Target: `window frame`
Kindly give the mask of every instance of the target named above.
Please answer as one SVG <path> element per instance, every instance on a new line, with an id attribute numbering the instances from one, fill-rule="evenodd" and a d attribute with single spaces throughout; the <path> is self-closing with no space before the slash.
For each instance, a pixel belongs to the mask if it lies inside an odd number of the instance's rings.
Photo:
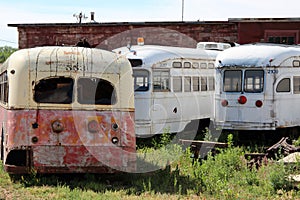
<path id="1" fill-rule="evenodd" d="M 182 76 L 172 76 L 172 84 L 173 82 L 172 87 L 172 91 L 176 93 L 181 93 L 183 91 Z M 180 87 L 174 87 L 178 85 Z M 175 84 L 175 83 L 179 83 L 180 84 Z"/>
<path id="2" fill-rule="evenodd" d="M 200 77 L 196 76 L 192 77 L 192 91 L 195 92 L 199 92 L 200 90 Z"/>
<path id="3" fill-rule="evenodd" d="M 191 89 L 192 83 L 192 77 L 190 76 L 185 76 L 183 77 L 184 85 L 184 92 L 192 92 L 192 87 Z"/>
<path id="4" fill-rule="evenodd" d="M 74 88 L 75 82 L 73 78 L 71 77 L 58 76 L 56 77 L 44 77 L 37 81 L 33 88 L 33 99 L 36 103 L 41 104 L 72 104 L 74 101 Z M 58 98 L 66 98 L 63 100 L 64 99 L 59 100 Z M 60 80 L 56 82 L 55 83 L 55 79 Z M 45 87 L 49 87 L 46 91 Z M 58 85 L 61 84 L 60 88 Z M 47 97 L 47 93 L 49 94 Z"/>
<path id="5" fill-rule="evenodd" d="M 137 92 L 146 92 L 150 90 L 150 72 L 148 70 L 142 69 L 136 69 L 138 70 L 133 70 L 134 86 L 134 91 Z M 137 83 L 137 81 L 138 83 L 137 78 L 143 78 L 143 86 L 138 85 Z M 142 76 L 137 76 L 139 75 L 144 75 Z M 141 73 L 146 73 L 144 74 Z"/>
<path id="6" fill-rule="evenodd" d="M 164 70 L 156 69 L 152 71 L 152 80 L 153 92 L 169 92 L 170 90 L 170 70 Z"/>
<path id="7" fill-rule="evenodd" d="M 117 98 L 116 89 L 115 85 L 111 82 L 105 79 L 96 77 L 79 77 L 77 80 L 76 88 L 77 96 L 77 102 L 80 104 L 84 105 L 111 106 L 117 104 Z M 80 85 L 80 81 L 85 79 L 86 80 L 91 80 L 92 83 L 94 81 L 97 85 L 93 89 L 92 85 L 89 85 L 88 88 L 82 88 L 88 84 L 84 84 L 83 87 Z M 91 92 L 91 90 L 93 95 L 94 93 L 94 96 L 92 95 L 89 97 L 95 97 L 83 100 L 81 97 L 83 93 L 82 91 L 87 91 Z M 101 84 L 105 84 L 106 88 L 103 87 L 103 86 L 99 88 L 100 83 Z M 103 92 L 104 88 L 106 91 L 106 93 Z"/>
<path id="8" fill-rule="evenodd" d="M 244 70 L 243 81 L 244 79 L 243 90 L 246 93 L 260 93 L 264 92 L 264 70 L 262 69 L 252 70 L 253 69 L 249 70 Z M 259 76 L 253 77 L 255 76 L 250 76 L 249 75 L 249 80 L 247 74 L 249 73 L 253 73 L 254 72 L 262 72 L 262 74 L 258 77 L 261 79 L 257 79 L 255 78 Z M 257 87 L 256 81 L 259 80 L 261 81 L 257 84 L 259 85 L 259 89 L 255 89 L 256 85 Z M 252 84 L 247 84 L 251 77 L 253 82 Z M 253 89 L 248 89 L 248 86 L 251 85 Z"/>
<path id="9" fill-rule="evenodd" d="M 293 94 L 300 94 L 300 76 L 293 76 Z M 297 82 L 295 80 L 298 79 L 297 81 L 298 81 L 297 85 L 295 83 Z M 296 86 L 297 86 L 298 90 L 295 90 Z"/>
<path id="10" fill-rule="evenodd" d="M 208 88 L 208 77 L 206 76 L 200 76 L 200 91 L 203 92 L 209 91 Z"/>
<path id="11" fill-rule="evenodd" d="M 242 83 L 243 77 L 243 70 L 239 69 L 241 70 L 224 70 L 223 79 L 223 92 L 233 92 L 238 93 L 243 91 Z M 230 73 L 235 72 L 239 72 L 240 74 L 239 73 L 239 78 L 236 80 L 238 80 L 237 84 L 238 82 L 238 88 L 234 90 L 232 88 L 234 87 L 233 84 L 235 85 L 234 81 L 235 80 L 233 79 L 237 77 L 234 77 L 227 80 L 230 80 L 230 85 L 229 85 L 230 87 L 229 89 L 225 89 L 225 88 L 228 84 L 226 84 L 226 74 L 230 72 Z"/>
<path id="12" fill-rule="evenodd" d="M 279 81 L 278 82 L 276 86 L 276 93 L 290 93 L 291 91 L 291 78 L 290 77 L 287 77 L 283 78 Z M 288 91 L 286 90 L 279 91 L 278 89 L 279 85 L 285 80 L 289 80 L 288 83 L 288 88 L 289 90 Z"/>
<path id="13" fill-rule="evenodd" d="M 5 104 L 7 104 L 8 103 L 9 89 L 8 75 L 6 70 L 0 74 L 0 103 Z"/>
<path id="14" fill-rule="evenodd" d="M 215 89 L 215 77 L 211 76 L 209 76 L 207 82 L 208 91 L 214 91 Z"/>
<path id="15" fill-rule="evenodd" d="M 299 42 L 299 31 L 297 30 L 265 30 L 264 36 L 264 40 L 267 42 L 278 44 L 293 44 L 297 43 L 298 40 Z M 293 38 L 292 42 L 288 40 L 292 38 Z M 284 37 L 287 40 L 285 41 L 284 42 Z M 275 38 L 275 42 L 274 40 Z M 272 40 L 274 41 L 271 41 Z"/>

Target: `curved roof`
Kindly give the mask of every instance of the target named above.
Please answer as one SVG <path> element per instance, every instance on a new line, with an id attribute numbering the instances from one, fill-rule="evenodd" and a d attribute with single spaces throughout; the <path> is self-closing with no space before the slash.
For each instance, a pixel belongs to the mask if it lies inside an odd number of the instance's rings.
<path id="1" fill-rule="evenodd" d="M 30 71 L 73 71 L 96 72 L 100 72 L 113 73 L 120 73 L 120 70 L 123 70 L 126 65 L 130 68 L 130 64 L 126 58 L 115 53 L 99 49 L 79 47 L 53 46 L 48 46 L 44 47 L 39 47 L 19 50 L 13 53 L 2 66 L 13 67 L 16 71 L 16 68 L 29 68 Z M 113 63 L 114 67 L 108 67 L 112 65 Z"/>
<path id="2" fill-rule="evenodd" d="M 219 53 L 216 59 L 216 65 L 219 67 L 237 66 L 244 67 L 257 67 L 278 66 L 291 66 L 292 58 L 298 57 L 299 60 L 300 54 L 300 46 L 295 45 L 291 46 L 286 45 L 264 44 L 250 44 L 246 45 L 242 45 L 230 48 L 224 51 Z"/>
<path id="3" fill-rule="evenodd" d="M 132 46 L 129 51 L 129 49 L 125 47 L 121 47 L 113 51 L 124 55 L 129 59 L 142 59 L 144 64 L 149 65 L 150 65 L 167 60 L 172 59 L 215 59 L 215 58 L 220 51 L 209 50 L 205 50 L 193 48 L 185 48 L 179 47 L 163 46 L 149 45 L 146 45 L 142 46 Z"/>
<path id="4" fill-rule="evenodd" d="M 117 104 L 113 105 L 113 109 L 132 109 L 134 108 L 132 68 L 127 58 L 112 52 L 98 49 L 79 47 L 71 47 L 52 46 L 48 47 L 39 47 L 28 49 L 24 49 L 17 51 L 10 56 L 1 68 L 2 71 L 6 70 L 11 73 L 7 73 L 10 86 L 9 89 L 17 92 L 9 92 L 9 106 L 16 108 L 36 108 L 37 106 L 40 108 L 46 109 L 55 107 L 55 109 L 82 109 L 82 105 L 75 101 L 71 104 L 39 104 L 34 101 L 32 97 L 34 91 L 32 89 L 33 83 L 38 81 L 43 78 L 47 78 L 53 76 L 68 76 L 79 77 L 88 76 L 99 77 L 107 79 L 114 84 L 118 93 L 118 99 Z M 91 104 L 92 105 L 85 105 L 85 109 L 95 110 L 95 105 Z M 107 105 L 101 105 L 97 105 L 96 109 L 103 109 L 103 106 L 107 109 Z"/>

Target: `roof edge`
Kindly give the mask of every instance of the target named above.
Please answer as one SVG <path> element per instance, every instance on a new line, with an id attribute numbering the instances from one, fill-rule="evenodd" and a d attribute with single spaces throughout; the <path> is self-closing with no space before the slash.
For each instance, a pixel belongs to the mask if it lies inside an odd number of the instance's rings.
<path id="1" fill-rule="evenodd" d="M 228 18 L 228 22 L 300 22 L 300 16 L 299 18 L 297 17 L 292 17 L 290 18 Z"/>
<path id="2" fill-rule="evenodd" d="M 192 24 L 190 25 L 197 24 L 221 24 L 228 23 L 230 24 L 232 22 L 224 21 L 203 21 L 197 20 L 199 21 L 163 21 L 143 22 L 97 22 L 77 23 L 34 23 L 14 24 L 6 24 L 10 27 L 25 27 L 38 26 L 42 27 L 53 26 L 71 26 L 75 27 L 84 26 L 109 26 L 122 25 L 126 25 L 130 26 L 133 25 L 137 25 L 141 26 L 143 25 L 147 26 L 152 25 L 182 25 L 187 24 L 185 25 Z"/>

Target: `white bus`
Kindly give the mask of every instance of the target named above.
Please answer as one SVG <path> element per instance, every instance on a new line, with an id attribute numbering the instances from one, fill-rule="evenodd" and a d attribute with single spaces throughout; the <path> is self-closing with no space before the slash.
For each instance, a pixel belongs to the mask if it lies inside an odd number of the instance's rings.
<path id="1" fill-rule="evenodd" d="M 215 86 L 215 75 L 214 64 L 216 56 L 220 51 L 199 49 L 195 48 L 185 48 L 164 46 L 146 45 L 144 46 L 134 46 L 130 48 L 125 47 L 114 50 L 122 54 L 126 54 L 133 68 L 135 96 L 135 128 L 137 136 L 142 137 L 169 132 L 173 133 L 182 131 L 191 121 L 204 119 L 209 121 L 213 114 L 213 98 Z"/>
<path id="2" fill-rule="evenodd" d="M 293 46 L 287 46 L 271 44 L 250 44 L 231 48 L 222 52 L 217 56 L 216 63 L 217 67 L 216 80 L 215 109 L 215 124 L 223 129 L 244 130 L 275 130 L 280 128 L 295 127 L 300 126 L 300 107 L 298 103 L 300 99 L 300 47 L 295 45 Z"/>

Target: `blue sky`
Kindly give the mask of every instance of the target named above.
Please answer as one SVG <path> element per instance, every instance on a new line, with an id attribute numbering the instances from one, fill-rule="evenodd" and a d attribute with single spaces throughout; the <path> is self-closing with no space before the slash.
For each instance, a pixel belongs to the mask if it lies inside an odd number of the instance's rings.
<path id="1" fill-rule="evenodd" d="M 128 22 L 151 21 L 181 21 L 182 15 L 182 0 L 84 0 L 53 0 L 49 1 L 33 0 L 29 0 L 23 1 L 19 0 L 2 0 L 0 10 L 0 46 L 6 45 L 16 47 L 18 46 L 18 37 L 17 28 L 7 27 L 7 24 L 30 23 L 71 23 L 76 22 L 76 18 L 72 16 L 81 12 L 90 17 L 90 12 L 95 12 L 95 20 L 98 22 Z M 300 1 L 298 0 L 207 0 L 184 0 L 184 21 L 193 21 L 202 20 L 206 21 L 219 20 L 226 20 L 229 18 L 251 18 L 268 17 L 272 18 L 281 17 L 300 17 L 299 11 Z"/>

